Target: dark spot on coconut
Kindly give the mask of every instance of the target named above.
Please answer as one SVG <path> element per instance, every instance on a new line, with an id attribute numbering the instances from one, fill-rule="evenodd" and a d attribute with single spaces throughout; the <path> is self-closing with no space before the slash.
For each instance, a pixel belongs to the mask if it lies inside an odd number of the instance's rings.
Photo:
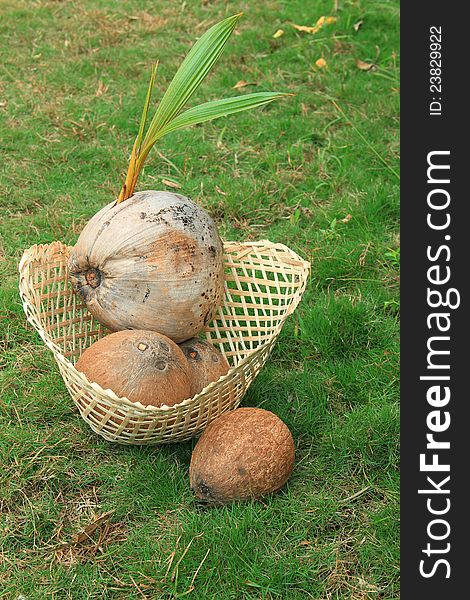
<path id="1" fill-rule="evenodd" d="M 214 363 L 218 363 L 219 361 L 219 356 L 216 354 L 212 354 L 212 360 Z"/>
<path id="2" fill-rule="evenodd" d="M 193 347 L 190 347 L 186 349 L 187 353 L 191 359 L 198 361 L 200 361 L 202 360 L 200 355 L 198 351 Z"/>
<path id="3" fill-rule="evenodd" d="M 166 342 L 160 341 L 160 349 L 164 351 L 164 352 L 168 352 L 170 351 L 170 347 Z"/>
<path id="4" fill-rule="evenodd" d="M 159 211 L 155 213 L 156 212 L 151 212 L 147 214 L 146 213 L 146 218 L 147 222 L 152 223 L 152 222 L 159 223 L 163 222 L 164 220 L 163 218 L 164 214 L 168 212 L 167 210 L 163 209 Z"/>
<path id="5" fill-rule="evenodd" d="M 167 367 L 167 363 L 161 360 L 158 360 L 155 365 L 157 369 L 162 371 L 166 369 Z"/>
<path id="6" fill-rule="evenodd" d="M 151 291 L 149 287 L 147 287 L 146 292 L 142 301 L 144 303 L 145 303 L 149 296 Z"/>
<path id="7" fill-rule="evenodd" d="M 206 484 L 204 480 L 200 480 L 202 481 L 197 482 L 197 489 L 200 493 L 203 496 L 207 499 L 209 499 L 213 498 L 213 496 L 211 488 Z"/>
<path id="8" fill-rule="evenodd" d="M 210 310 L 205 314 L 203 322 L 205 326 L 206 325 L 207 325 L 210 319 L 211 312 Z"/>
<path id="9" fill-rule="evenodd" d="M 89 298 L 94 292 L 93 288 L 91 288 L 86 282 L 82 274 L 79 275 L 74 283 L 74 277 L 71 277 L 72 285 L 74 286 L 74 290 L 82 297 L 85 302 L 88 302 Z"/>
<path id="10" fill-rule="evenodd" d="M 100 285 L 101 281 L 101 273 L 98 269 L 94 268 L 90 268 L 85 274 L 85 279 L 87 284 L 93 288 L 97 288 Z"/>
<path id="11" fill-rule="evenodd" d="M 238 472 L 241 476 L 245 476 L 247 473 L 246 469 L 242 468 L 244 467 L 240 467 L 238 468 Z"/>
<path id="12" fill-rule="evenodd" d="M 171 214 L 173 221 L 182 223 L 187 228 L 194 231 L 195 227 L 194 219 L 196 215 L 196 211 L 194 208 L 183 205 L 174 205 L 163 208 L 155 213 L 150 213 L 147 216 L 147 222 L 160 223 L 164 223 L 168 224 L 168 222 L 164 217 Z"/>
<path id="13" fill-rule="evenodd" d="M 208 247 L 208 251 L 214 256 L 216 255 L 216 248 L 212 245 Z"/>
<path id="14" fill-rule="evenodd" d="M 141 212 L 139 216 L 140 216 L 140 219 L 144 220 L 146 218 L 147 214 L 148 213 L 142 212 Z"/>

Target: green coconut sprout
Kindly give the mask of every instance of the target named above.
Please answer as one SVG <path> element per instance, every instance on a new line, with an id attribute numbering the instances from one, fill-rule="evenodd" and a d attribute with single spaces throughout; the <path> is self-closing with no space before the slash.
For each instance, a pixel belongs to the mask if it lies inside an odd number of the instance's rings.
<path id="1" fill-rule="evenodd" d="M 222 52 L 242 13 L 227 18 L 212 27 L 195 43 L 178 70 L 162 98 L 146 131 L 150 103 L 157 72 L 158 62 L 153 68 L 138 132 L 130 158 L 127 175 L 116 203 L 124 201 L 133 195 L 139 175 L 151 149 L 158 140 L 168 133 L 207 121 L 264 105 L 289 94 L 276 92 L 261 92 L 211 101 L 188 109 L 182 112 L 184 107 L 195 92 L 218 59 Z"/>

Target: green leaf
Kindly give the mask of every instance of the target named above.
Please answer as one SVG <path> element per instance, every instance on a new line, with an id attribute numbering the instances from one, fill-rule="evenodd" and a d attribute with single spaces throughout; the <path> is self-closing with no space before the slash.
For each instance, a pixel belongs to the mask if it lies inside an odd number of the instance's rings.
<path id="1" fill-rule="evenodd" d="M 220 56 L 241 15 L 237 14 L 223 20 L 212 27 L 195 43 L 178 70 L 164 95 L 156 111 L 144 140 L 144 146 L 152 145 L 156 141 L 158 132 L 174 118 L 181 110 L 200 85 L 215 63 Z"/>
<path id="2" fill-rule="evenodd" d="M 213 26 L 194 44 L 175 75 L 156 110 L 145 135 L 144 132 L 148 116 L 148 111 L 156 74 L 156 66 L 152 74 L 141 119 L 139 130 L 131 155 L 126 178 L 118 198 L 117 203 L 124 201 L 134 193 L 138 176 L 152 147 L 158 139 L 170 132 L 193 125 L 267 104 L 280 97 L 290 95 L 274 92 L 263 92 L 208 102 L 181 112 L 184 106 L 196 91 L 221 54 L 241 15 L 237 14 L 227 18 Z"/>
<path id="3" fill-rule="evenodd" d="M 141 148 L 143 135 L 148 116 L 148 112 L 152 93 L 154 86 L 158 65 L 158 60 L 152 71 L 145 102 L 140 124 L 139 131 L 135 142 L 135 146 L 137 150 L 137 154 L 139 154 Z"/>
<path id="4" fill-rule="evenodd" d="M 211 101 L 189 109 L 176 117 L 158 132 L 158 138 L 176 130 L 212 120 L 261 106 L 289 94 L 274 92 L 260 92 L 219 100 Z"/>

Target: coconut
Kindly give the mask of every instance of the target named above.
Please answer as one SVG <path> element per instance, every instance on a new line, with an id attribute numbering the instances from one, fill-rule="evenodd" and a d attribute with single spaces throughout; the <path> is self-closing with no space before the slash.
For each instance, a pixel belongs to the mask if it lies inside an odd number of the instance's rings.
<path id="1" fill-rule="evenodd" d="M 112 331 L 127 329 L 152 330 L 163 334 L 176 342 L 181 342 L 197 335 L 211 319 L 223 296 L 224 284 L 223 246 L 214 222 L 206 212 L 189 198 L 170 192 L 146 191 L 136 193 L 123 203 L 112 202 L 97 213 L 85 226 L 71 254 L 69 265 L 70 280 L 74 289 L 83 299 L 92 315 L 102 324 Z"/>
<path id="2" fill-rule="evenodd" d="M 191 387 L 191 395 L 193 396 L 200 392 L 210 383 L 217 380 L 228 372 L 229 366 L 223 354 L 208 342 L 197 338 L 192 338 L 179 345 L 187 359 L 190 371 Z"/>
<path id="3" fill-rule="evenodd" d="M 286 425 L 272 412 L 257 408 L 241 408 L 222 415 L 210 423 L 197 443 L 192 454 L 190 466 L 190 485 L 199 500 L 213 504 L 220 504 L 235 500 L 257 498 L 281 488 L 290 476 L 294 465 L 294 444 L 292 436 Z"/>
<path id="4" fill-rule="evenodd" d="M 172 406 L 190 397 L 190 381 L 187 361 L 182 351 L 172 340 L 156 332 L 134 330 L 116 332 L 102 338 L 85 350 L 75 365 L 76 369 L 85 374 L 89 381 L 97 383 L 104 389 L 110 389 L 119 397 L 126 397 L 132 402 L 139 402 L 145 406 L 151 405 L 158 407 L 163 405 Z"/>

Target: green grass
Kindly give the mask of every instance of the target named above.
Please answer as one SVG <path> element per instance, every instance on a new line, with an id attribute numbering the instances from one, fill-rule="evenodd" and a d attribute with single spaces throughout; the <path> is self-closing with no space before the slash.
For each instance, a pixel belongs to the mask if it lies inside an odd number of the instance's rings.
<path id="1" fill-rule="evenodd" d="M 184 594 L 193 599 L 394 599 L 399 597 L 398 359 L 399 271 L 398 205 L 399 21 L 397 1 L 348 0 L 338 3 L 337 22 L 314 35 L 297 32 L 291 24 L 313 25 L 321 15 L 332 15 L 333 1 L 198 2 L 87 0 L 80 2 L 2 0 L 0 28 L 1 227 L 0 232 L 0 598 L 81 599 L 177 598 Z M 58 239 L 73 244 L 86 220 L 118 193 L 138 126 L 152 62 L 161 60 L 155 92 L 162 93 L 192 40 L 220 18 L 242 10 L 246 13 L 216 68 L 197 94 L 196 103 L 226 95 L 240 79 L 253 83 L 247 91 L 278 90 L 297 94 L 256 112 L 245 113 L 163 138 L 151 155 L 137 188 L 163 189 L 162 179 L 172 180 L 211 212 L 227 239 L 264 239 L 283 242 L 312 262 L 312 276 L 300 306 L 286 324 L 271 357 L 242 402 L 274 411 L 290 427 L 296 443 L 297 465 L 286 488 L 261 502 L 200 509 L 189 490 L 188 467 L 194 442 L 151 448 L 123 447 L 101 440 L 78 416 L 49 352 L 25 321 L 17 290 L 17 265 L 25 247 Z M 83 542 L 75 536 L 99 515 L 114 510 Z M 356 58 L 378 65 L 368 72 L 356 68 Z M 325 70 L 314 66 L 320 56 L 328 62 Z M 276 40 L 271 36 L 281 27 L 285 34 Z"/>

